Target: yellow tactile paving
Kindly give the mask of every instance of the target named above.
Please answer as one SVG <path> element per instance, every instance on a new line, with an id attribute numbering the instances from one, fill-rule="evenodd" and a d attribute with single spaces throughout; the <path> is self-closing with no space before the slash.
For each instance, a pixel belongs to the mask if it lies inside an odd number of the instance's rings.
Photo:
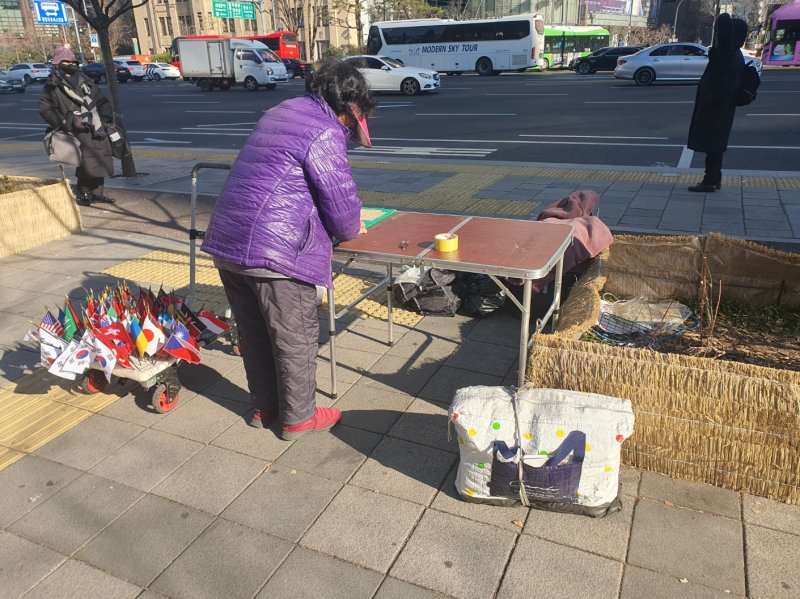
<path id="1" fill-rule="evenodd" d="M 0 446 L 0 470 L 2 470 L 6 467 L 9 466 L 26 455 L 24 452 L 20 452 L 12 449 Z"/>
<path id="2" fill-rule="evenodd" d="M 8 394 L 25 396 L 30 399 L 45 399 L 65 404 L 95 413 L 100 411 L 118 399 L 116 395 L 102 393 L 86 394 L 78 390 L 66 380 L 59 379 L 60 383 L 64 385 L 54 384 L 52 376 L 48 374 L 46 370 L 41 369 L 0 390 L 0 415 L 4 405 L 3 401 Z"/>
<path id="3" fill-rule="evenodd" d="M 375 280 L 367 279 L 341 274 L 334 279 L 334 295 L 337 311 L 345 307 L 357 298 L 365 291 L 375 284 Z M 379 291 L 372 296 L 364 300 L 352 309 L 351 313 L 364 318 L 370 317 L 382 320 L 388 320 L 387 295 L 385 291 Z M 392 315 L 394 322 L 405 326 L 414 327 L 423 318 L 420 314 L 403 309 L 393 305 Z M 327 295 L 323 300 L 323 308 L 327 311 Z"/>
<path id="4" fill-rule="evenodd" d="M 45 398 L 14 393 L 4 388 L 0 394 L 0 444 L 9 448 L 28 453 L 33 451 L 65 432 L 92 415 L 92 412 Z"/>
<path id="5" fill-rule="evenodd" d="M 189 287 L 189 253 L 161 250 L 157 250 L 144 255 L 137 259 L 120 264 L 103 271 L 106 274 L 140 283 L 150 283 L 172 288 L 178 288 Z M 210 258 L 200 255 L 196 259 L 196 284 L 222 287 L 218 272 Z"/>

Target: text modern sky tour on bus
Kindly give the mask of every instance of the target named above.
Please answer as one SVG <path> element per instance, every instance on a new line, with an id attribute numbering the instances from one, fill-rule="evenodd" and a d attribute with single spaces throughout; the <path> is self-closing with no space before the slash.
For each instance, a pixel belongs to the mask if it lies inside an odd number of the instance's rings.
<path id="1" fill-rule="evenodd" d="M 456 53 L 459 52 L 478 52 L 478 44 L 438 44 L 436 45 L 430 45 L 413 48 L 409 48 L 409 55 L 420 54 Z"/>

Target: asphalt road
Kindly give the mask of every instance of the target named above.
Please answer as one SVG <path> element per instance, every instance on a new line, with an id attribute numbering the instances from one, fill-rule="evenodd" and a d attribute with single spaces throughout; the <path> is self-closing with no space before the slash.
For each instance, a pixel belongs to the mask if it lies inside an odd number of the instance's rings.
<path id="1" fill-rule="evenodd" d="M 702 167 L 702 157 L 684 149 L 696 88 L 694 84 L 658 84 L 644 88 L 603 73 L 583 77 L 569 72 L 513 74 L 484 78 L 472 75 L 443 77 L 440 91 L 410 98 L 397 94 L 382 94 L 370 127 L 375 147 L 371 150 L 354 149 L 353 154 L 392 155 L 413 158 L 436 158 L 603 165 Z M 130 138 L 134 145 L 239 149 L 263 110 L 304 91 L 304 82 L 298 78 L 271 91 L 248 92 L 242 89 L 204 93 L 185 81 L 131 82 L 121 87 Z M 765 70 L 757 102 L 738 111 L 725 162 L 725 169 L 800 171 L 800 69 Z M 29 140 L 40 137 L 44 128 L 38 116 L 38 85 L 32 85 L 25 94 L 0 95 L 0 141 L 12 139 Z"/>

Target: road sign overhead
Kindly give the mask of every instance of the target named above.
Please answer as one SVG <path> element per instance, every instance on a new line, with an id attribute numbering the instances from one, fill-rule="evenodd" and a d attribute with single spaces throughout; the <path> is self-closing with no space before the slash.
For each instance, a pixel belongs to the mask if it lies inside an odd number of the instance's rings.
<path id="1" fill-rule="evenodd" d="M 65 4 L 59 1 L 49 0 L 34 0 L 35 21 L 37 24 L 52 25 L 66 25 L 70 23 L 67 13 Z"/>
<path id="2" fill-rule="evenodd" d="M 249 2 L 230 2 L 222 0 L 214 0 L 212 3 L 213 16 L 220 18 L 235 18 L 249 20 L 255 20 L 255 8 L 253 3 Z"/>

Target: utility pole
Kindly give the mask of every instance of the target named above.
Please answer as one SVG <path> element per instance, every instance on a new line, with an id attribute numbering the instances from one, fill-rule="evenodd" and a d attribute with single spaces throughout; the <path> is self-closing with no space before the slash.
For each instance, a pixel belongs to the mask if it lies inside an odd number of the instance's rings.
<path id="1" fill-rule="evenodd" d="M 83 52 L 79 29 L 74 9 L 70 7 L 76 37 L 79 56 L 81 63 L 85 63 L 85 58 Z"/>
<path id="2" fill-rule="evenodd" d="M 676 28 L 677 28 L 678 15 L 679 13 L 678 12 L 684 0 L 680 0 L 677 5 L 676 8 L 674 19 L 673 28 L 673 35 L 674 41 L 678 41 Z"/>

